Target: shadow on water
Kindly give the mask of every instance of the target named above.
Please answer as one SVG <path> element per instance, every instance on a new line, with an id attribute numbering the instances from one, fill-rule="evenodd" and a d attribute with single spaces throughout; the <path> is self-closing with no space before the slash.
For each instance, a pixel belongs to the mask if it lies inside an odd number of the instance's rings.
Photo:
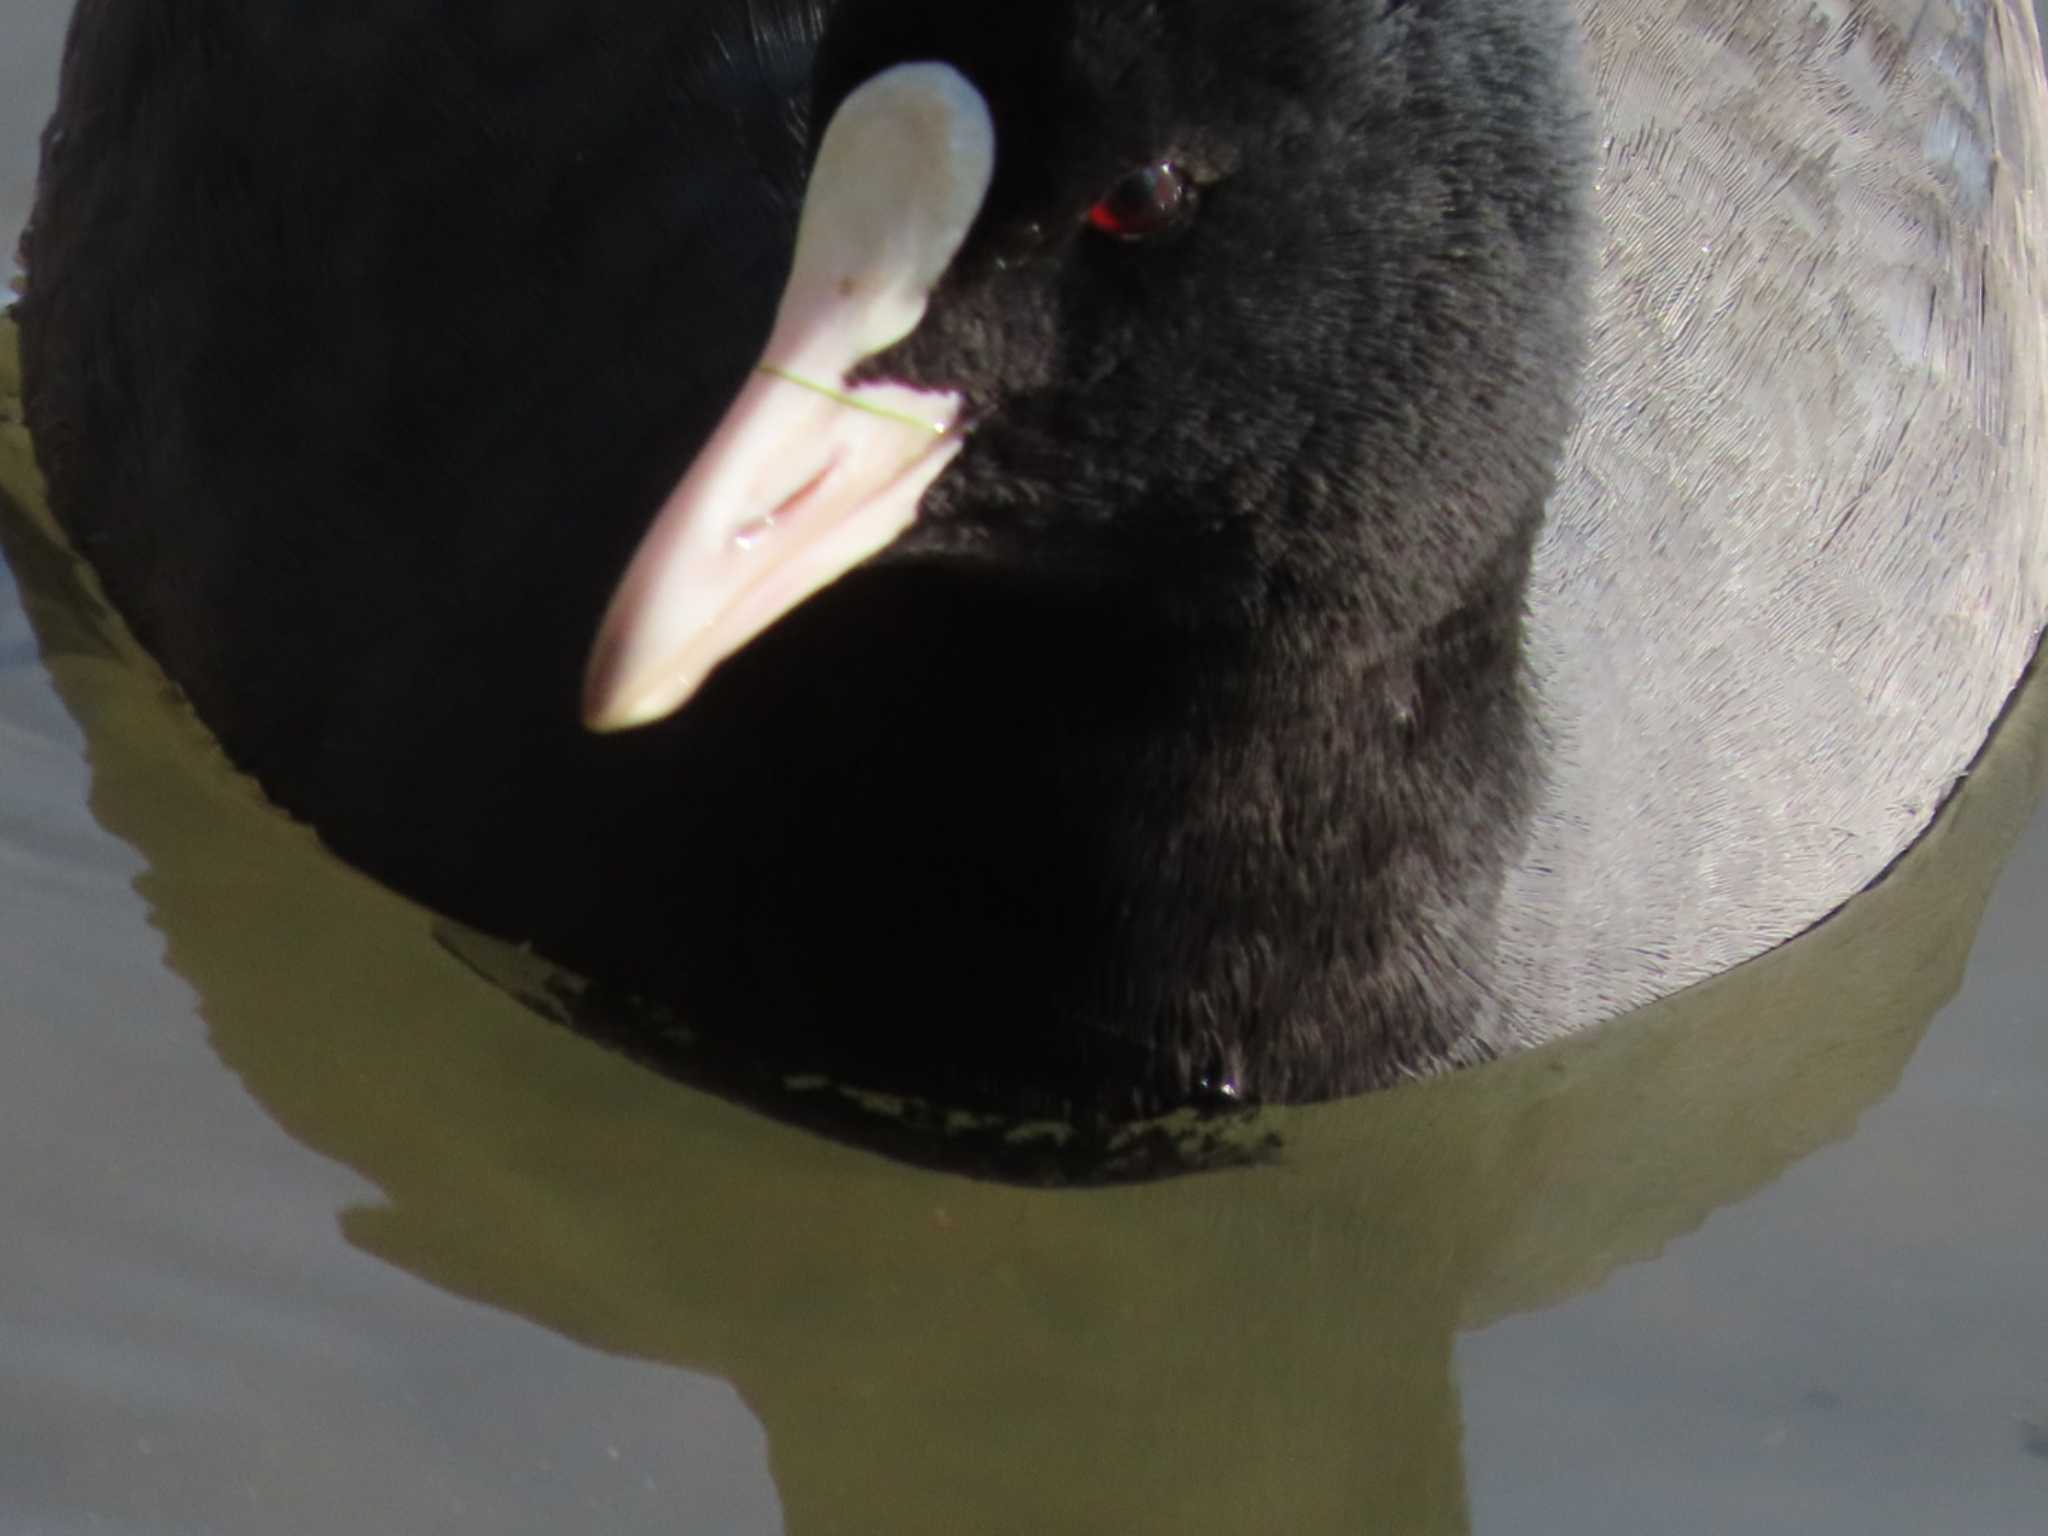
<path id="1" fill-rule="evenodd" d="M 1383 1096 L 1259 1115 L 1249 1133 L 1273 1146 L 1265 1162 L 1195 1177 L 1058 1192 L 976 1181 L 907 1165 L 790 1126 L 652 1072 L 521 1007 L 475 968 L 551 990 L 545 971 L 471 941 L 444 947 L 429 915 L 340 865 L 231 769 L 120 628 L 37 509 L 26 442 L 12 406 L 11 337 L 0 338 L 0 546 L 20 581 L 56 686 L 90 740 L 95 816 L 148 861 L 137 883 L 223 1059 L 290 1134 L 375 1181 L 384 1201 L 341 1213 L 351 1242 L 418 1276 L 601 1348 L 710 1370 L 734 1382 L 766 1426 L 790 1531 L 1243 1531 L 1466 1530 L 1453 1338 L 1460 1329 L 1585 1291 L 1619 1264 L 1645 1257 L 1847 1130 L 1895 1084 L 1934 1009 L 1954 990 L 1992 878 L 2044 782 L 2048 692 L 2029 687 L 1961 796 L 1889 878 L 1804 940 L 1663 1005 L 1564 1045 Z"/>

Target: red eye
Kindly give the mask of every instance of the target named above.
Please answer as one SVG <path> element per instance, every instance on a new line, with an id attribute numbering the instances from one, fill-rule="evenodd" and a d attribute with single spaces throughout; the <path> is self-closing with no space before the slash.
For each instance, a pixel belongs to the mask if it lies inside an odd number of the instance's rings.
<path id="1" fill-rule="evenodd" d="M 1163 161 L 1137 169 L 1123 176 L 1088 212 L 1088 222 L 1094 229 L 1119 239 L 1135 241 L 1159 235 L 1178 226 L 1194 210 L 1195 194 L 1193 185 L 1178 165 Z"/>

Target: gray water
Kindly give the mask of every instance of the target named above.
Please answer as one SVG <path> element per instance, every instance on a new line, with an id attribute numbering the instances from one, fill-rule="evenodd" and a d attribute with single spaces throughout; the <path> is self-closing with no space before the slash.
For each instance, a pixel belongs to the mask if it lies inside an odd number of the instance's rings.
<path id="1" fill-rule="evenodd" d="M 839 1147 L 658 1078 L 523 1011 L 437 944 L 431 918 L 336 864 L 220 761 L 36 517 L 24 438 L 0 405 L 0 537 L 11 576 L 0 578 L 0 1226 L 0 1534 L 240 1532 L 1655 1532 L 2032 1533 L 2048 1530 L 2048 822 L 2035 808 L 2048 767 L 2048 690 L 2037 687 L 1927 843 L 1840 919 L 1762 963 L 1575 1043 L 1410 1090 L 1275 1116 L 1288 1150 L 1275 1166 L 1118 1190 L 1046 1193 L 975 1184 Z M 0 230 L 19 223 L 63 5 L 0 0 Z"/>

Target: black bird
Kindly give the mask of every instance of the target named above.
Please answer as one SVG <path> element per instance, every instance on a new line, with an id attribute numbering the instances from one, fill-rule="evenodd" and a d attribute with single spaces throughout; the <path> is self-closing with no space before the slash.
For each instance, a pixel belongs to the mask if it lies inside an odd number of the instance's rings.
<path id="1" fill-rule="evenodd" d="M 2006 0 L 1852 0 L 1828 16 L 1747 0 L 1703 12 L 1639 0 L 1072 0 L 994 8 L 909 0 L 352 0 L 351 4 L 81 0 L 45 151 L 20 313 L 30 416 L 56 511 L 126 615 L 233 757 L 346 858 L 438 908 L 680 1011 L 696 1027 L 974 1104 L 1146 1110 L 1208 1096 L 1290 1100 L 1356 1091 L 1560 1034 L 1724 968 L 1811 924 L 1884 869 L 1965 769 L 2031 653 L 2048 603 L 2042 484 L 2042 76 L 2031 16 Z"/>

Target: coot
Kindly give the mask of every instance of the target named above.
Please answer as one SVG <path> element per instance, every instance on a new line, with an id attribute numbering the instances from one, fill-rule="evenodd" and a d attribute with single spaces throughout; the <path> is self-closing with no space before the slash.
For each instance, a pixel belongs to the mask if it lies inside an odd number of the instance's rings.
<path id="1" fill-rule="evenodd" d="M 2048 599 L 2042 504 L 2042 77 L 2031 16 L 2006 0 L 1854 0 L 1828 13 L 1741 0 L 1706 10 L 1632 0 L 1068 0 L 993 9 L 908 0 L 356 0 L 348 6 L 81 0 L 46 147 L 21 316 L 30 414 L 56 510 L 134 627 L 236 760 L 346 858 L 438 908 L 680 1011 L 695 1028 L 969 1103 L 1144 1110 L 1211 1095 L 1287 1100 L 1358 1091 L 1576 1029 L 1729 966 L 1816 921 L 1885 868 L 1963 773 L 2032 652 Z"/>

